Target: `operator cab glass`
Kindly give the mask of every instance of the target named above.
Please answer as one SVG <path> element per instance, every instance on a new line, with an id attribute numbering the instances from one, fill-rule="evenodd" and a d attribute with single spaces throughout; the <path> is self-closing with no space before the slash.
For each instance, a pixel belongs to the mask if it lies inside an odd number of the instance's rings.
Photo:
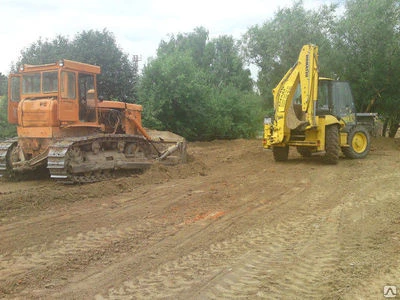
<path id="1" fill-rule="evenodd" d="M 320 80 L 318 88 L 318 92 L 317 111 L 317 115 L 329 114 L 331 113 L 331 109 L 329 106 L 330 91 L 328 81 L 324 81 Z"/>
<path id="2" fill-rule="evenodd" d="M 21 77 L 22 76 L 13 74 L 14 75 L 10 75 L 10 78 L 8 86 L 8 109 L 7 107 L 8 115 L 8 122 L 11 124 L 18 124 L 18 107 L 19 103 L 21 100 Z"/>
<path id="3" fill-rule="evenodd" d="M 85 74 L 81 73 L 78 77 L 79 101 L 79 117 L 81 121 L 87 121 L 92 122 L 96 120 L 95 103 L 95 80 L 93 74 Z"/>
<path id="4" fill-rule="evenodd" d="M 28 73 L 22 75 L 22 95 L 36 95 L 54 93 L 58 92 L 58 71 L 47 71 L 49 72 L 35 73 Z"/>
<path id="5" fill-rule="evenodd" d="M 354 102 L 350 87 L 348 82 L 328 80 L 324 80 L 320 79 L 319 83 L 318 92 L 317 115 L 323 115 L 330 114 L 342 120 L 347 123 L 355 123 L 355 111 Z"/>
<path id="6" fill-rule="evenodd" d="M 75 99 L 76 97 L 76 88 L 75 84 L 76 80 L 75 79 L 76 77 L 74 72 L 70 72 L 64 71 L 62 72 L 61 73 L 61 97 L 64 99 Z"/>
<path id="7" fill-rule="evenodd" d="M 39 73 L 34 73 L 32 74 L 25 74 L 23 75 L 22 88 L 22 93 L 25 94 L 39 94 L 40 92 L 40 88 L 41 74 Z"/>
<path id="8" fill-rule="evenodd" d="M 21 98 L 20 85 L 20 78 L 19 76 L 17 77 L 11 77 L 10 100 L 13 102 L 19 102 Z"/>
<path id="9" fill-rule="evenodd" d="M 58 72 L 56 71 L 52 71 L 50 72 L 43 72 L 42 75 L 43 76 L 42 89 L 43 93 L 48 93 L 57 92 L 58 90 Z"/>

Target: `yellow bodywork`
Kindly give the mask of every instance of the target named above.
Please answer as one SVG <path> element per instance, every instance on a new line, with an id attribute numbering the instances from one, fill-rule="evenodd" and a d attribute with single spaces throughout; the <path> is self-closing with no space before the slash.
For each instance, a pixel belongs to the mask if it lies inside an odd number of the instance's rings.
<path id="1" fill-rule="evenodd" d="M 264 124 L 264 148 L 269 149 L 273 146 L 279 146 L 283 147 L 287 145 L 289 146 L 312 147 L 316 151 L 325 151 L 325 127 L 329 125 L 336 124 L 341 127 L 344 127 L 344 123 L 338 121 L 335 117 L 328 115 L 322 117 L 317 115 L 316 119 L 317 125 L 313 127 L 311 127 L 304 131 L 305 137 L 305 141 L 290 141 L 290 130 L 285 137 L 287 139 L 280 143 L 271 143 L 272 132 L 273 124 Z M 340 132 L 340 147 L 348 147 L 347 140 L 348 133 L 344 132 Z"/>
<path id="2" fill-rule="evenodd" d="M 307 147 L 314 153 L 319 152 L 323 153 L 325 150 L 325 132 L 326 126 L 336 124 L 340 129 L 344 128 L 345 124 L 343 120 L 339 120 L 334 116 L 329 114 L 316 116 L 316 102 L 318 98 L 318 84 L 319 80 L 318 63 L 318 47 L 310 44 L 303 46 L 300 52 L 298 60 L 295 64 L 285 75 L 273 91 L 275 112 L 274 118 L 266 121 L 264 125 L 264 135 L 263 144 L 264 148 L 269 149 L 273 147 L 284 147 L 288 146 Z M 347 133 L 340 131 L 339 138 L 339 143 L 340 147 L 348 147 L 347 140 Z M 298 138 L 292 134 L 294 131 L 301 133 L 301 138 Z M 325 77 L 324 80 L 330 80 Z"/>

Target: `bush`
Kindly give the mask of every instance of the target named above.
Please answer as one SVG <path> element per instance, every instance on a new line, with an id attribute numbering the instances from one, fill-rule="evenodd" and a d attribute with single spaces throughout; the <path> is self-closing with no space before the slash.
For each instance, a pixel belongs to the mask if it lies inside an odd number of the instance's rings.
<path id="1" fill-rule="evenodd" d="M 255 137 L 262 124 L 261 107 L 261 97 L 252 92 L 244 91 L 232 85 L 220 87 L 210 84 L 208 74 L 197 66 L 189 55 L 173 54 L 154 60 L 145 67 L 139 89 L 139 101 L 144 107 L 143 122 L 146 127 L 162 130 L 168 130 L 183 136 L 189 140 L 204 140 L 223 139 L 246 138 Z"/>
<path id="2" fill-rule="evenodd" d="M 7 98 L 6 96 L 2 96 L 1 98 L 0 96 L 0 138 L 4 138 L 16 136 L 16 127 L 17 126 L 8 124 L 7 111 Z"/>
<path id="3" fill-rule="evenodd" d="M 255 137 L 257 132 L 261 127 L 262 122 L 261 109 L 261 98 L 257 95 L 253 93 L 241 91 L 233 86 L 229 86 L 220 90 L 214 90 L 210 102 L 210 118 L 208 121 L 208 132 L 204 137 L 207 139 L 217 139 L 251 138 Z"/>

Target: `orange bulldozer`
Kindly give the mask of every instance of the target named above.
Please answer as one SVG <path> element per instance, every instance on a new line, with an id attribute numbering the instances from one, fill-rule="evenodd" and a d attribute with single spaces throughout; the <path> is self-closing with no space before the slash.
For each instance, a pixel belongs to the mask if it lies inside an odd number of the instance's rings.
<path id="1" fill-rule="evenodd" d="M 52 178 L 71 183 L 78 182 L 92 182 L 106 179 L 117 170 L 145 169 L 158 160 L 169 165 L 186 161 L 186 142 L 184 138 L 171 132 L 148 130 L 142 127 L 141 117 L 142 105 L 113 101 L 106 101 L 97 95 L 96 76 L 101 73 L 101 67 L 68 60 L 61 60 L 53 64 L 37 65 L 24 65 L 17 74 L 10 74 L 8 89 L 8 122 L 17 126 L 18 137 L 0 142 L 0 175 L 13 175 L 32 171 L 42 168 L 47 168 Z"/>

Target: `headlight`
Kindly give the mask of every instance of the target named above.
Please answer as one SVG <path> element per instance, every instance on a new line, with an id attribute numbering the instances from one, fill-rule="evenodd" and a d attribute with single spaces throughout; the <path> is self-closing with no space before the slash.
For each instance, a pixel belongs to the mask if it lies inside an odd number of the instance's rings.
<path id="1" fill-rule="evenodd" d="M 272 123 L 272 118 L 268 117 L 265 117 L 264 120 L 264 125 L 271 125 Z"/>

